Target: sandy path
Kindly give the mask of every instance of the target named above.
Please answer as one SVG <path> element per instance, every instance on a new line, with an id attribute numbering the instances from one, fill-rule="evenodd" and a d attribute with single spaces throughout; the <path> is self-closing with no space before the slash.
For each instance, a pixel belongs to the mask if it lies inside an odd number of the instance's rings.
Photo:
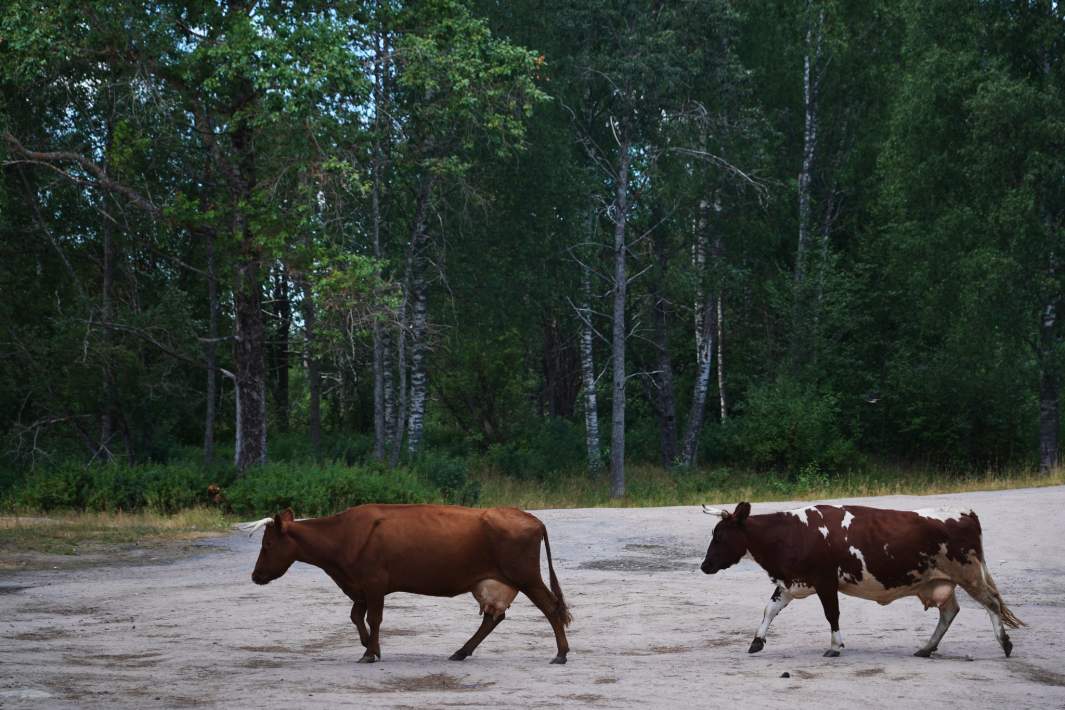
<path id="1" fill-rule="evenodd" d="M 697 571 L 713 522 L 693 507 L 543 511 L 537 514 L 548 524 L 559 577 L 574 614 L 569 665 L 548 666 L 554 650 L 548 624 L 522 596 L 506 620 L 471 659 L 459 664 L 446 659 L 478 626 L 477 608 L 470 596 L 447 600 L 393 594 L 386 602 L 380 664 L 356 665 L 361 652 L 345 598 L 320 571 L 300 564 L 268 587 L 255 587 L 249 578 L 260 540 L 237 534 L 208 543 L 222 551 L 168 564 L 0 575 L 0 707 L 61 707 L 82 704 L 111 707 L 298 707 L 334 704 L 368 707 L 712 707 L 739 702 L 748 706 L 910 707 L 944 703 L 975 708 L 1065 707 L 1065 487 L 926 497 L 893 497 L 862 501 L 886 507 L 973 506 L 981 516 L 989 565 L 1009 605 L 1030 627 L 1013 632 L 1014 658 L 1004 659 L 993 637 L 987 615 L 958 590 L 963 609 L 941 646 L 942 656 L 928 660 L 910 656 L 933 630 L 937 615 L 911 597 L 886 607 L 843 596 L 841 624 L 848 645 L 841 659 L 821 658 L 829 633 L 816 597 L 795 602 L 777 618 L 762 654 L 745 653 L 772 587 L 752 561 L 710 578 Z M 797 507 L 781 503 L 756 505 L 754 513 Z"/>

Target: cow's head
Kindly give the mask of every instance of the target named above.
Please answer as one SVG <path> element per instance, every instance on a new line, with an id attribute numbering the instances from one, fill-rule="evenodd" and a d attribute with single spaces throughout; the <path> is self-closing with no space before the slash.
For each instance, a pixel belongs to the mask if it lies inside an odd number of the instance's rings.
<path id="1" fill-rule="evenodd" d="M 263 523 L 264 531 L 261 548 L 251 579 L 257 584 L 264 585 L 282 576 L 296 560 L 297 547 L 288 530 L 294 519 L 292 509 L 287 509 L 273 517 L 258 522 Z"/>
<path id="2" fill-rule="evenodd" d="M 745 523 L 752 508 L 748 502 L 740 502 L 732 513 L 722 510 L 707 509 L 704 505 L 704 512 L 721 517 L 715 528 L 700 570 L 707 574 L 713 574 L 734 565 L 746 554 L 748 549 Z"/>

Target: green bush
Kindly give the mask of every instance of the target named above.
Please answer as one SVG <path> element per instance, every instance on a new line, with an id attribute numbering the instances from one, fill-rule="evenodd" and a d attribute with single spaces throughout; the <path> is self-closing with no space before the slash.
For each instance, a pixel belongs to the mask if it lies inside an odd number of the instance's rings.
<path id="1" fill-rule="evenodd" d="M 419 503 L 440 500 L 441 495 L 433 486 L 412 471 L 405 469 L 390 470 L 376 466 L 348 467 L 334 464 L 318 467 L 287 464 L 270 464 L 251 470 L 224 490 L 225 497 L 232 510 L 240 515 L 249 517 L 270 515 L 289 506 L 301 517 L 328 515 L 362 503 Z"/>
<path id="2" fill-rule="evenodd" d="M 45 511 L 59 509 L 102 511 L 125 511 L 148 510 L 161 513 L 171 513 L 181 509 L 208 502 L 207 488 L 212 481 L 209 473 L 192 465 L 169 465 L 155 464 L 136 466 L 115 463 L 86 466 L 74 463 L 65 463 L 52 467 L 35 469 L 6 491 L 6 506 Z"/>
<path id="3" fill-rule="evenodd" d="M 330 514 L 363 503 L 414 503 L 447 500 L 475 504 L 479 490 L 465 479 L 465 465 L 458 461 L 443 467 L 430 467 L 421 473 L 406 469 L 389 470 L 379 466 L 348 467 L 338 464 L 320 466 L 276 463 L 252 469 L 238 479 L 231 469 L 208 470 L 192 463 L 132 465 L 115 463 L 91 465 L 69 462 L 18 474 L 8 473 L 1 478 L 0 506 L 8 509 L 37 510 L 137 511 L 144 510 L 167 514 L 198 505 L 211 504 L 207 488 L 213 483 L 223 487 L 223 503 L 241 516 L 265 516 L 290 506 L 302 517 Z"/>
<path id="4" fill-rule="evenodd" d="M 416 472 L 439 490 L 447 502 L 465 505 L 475 505 L 480 498 L 480 482 L 469 480 L 469 468 L 466 460 L 430 452 L 420 456 L 413 466 Z"/>
<path id="5" fill-rule="evenodd" d="M 754 387 L 750 390 L 739 416 L 729 419 L 714 436 L 719 436 L 730 459 L 762 469 L 775 469 L 796 474 L 800 471 L 835 472 L 861 465 L 861 460 L 853 442 L 843 431 L 840 409 L 836 395 L 786 378 L 780 378 L 771 383 Z"/>
<path id="6" fill-rule="evenodd" d="M 556 480 L 561 473 L 584 467 L 586 454 L 583 434 L 580 427 L 565 419 L 549 418 L 517 440 L 503 444 L 497 444 L 490 447 L 487 455 L 488 463 L 506 475 L 525 480 Z"/>

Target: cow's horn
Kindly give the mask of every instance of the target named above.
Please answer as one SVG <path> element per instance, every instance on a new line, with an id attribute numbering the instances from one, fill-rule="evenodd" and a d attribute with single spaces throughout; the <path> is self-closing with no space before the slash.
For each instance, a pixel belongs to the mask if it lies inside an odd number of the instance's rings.
<path id="1" fill-rule="evenodd" d="M 702 510 L 704 514 L 715 516 L 719 517 L 723 519 L 729 515 L 728 511 L 722 509 L 709 507 L 703 503 Z"/>
<path id="2" fill-rule="evenodd" d="M 273 522 L 273 518 L 269 517 L 255 521 L 242 523 L 239 523 L 235 526 L 240 530 L 249 533 L 249 537 L 258 530 Z"/>

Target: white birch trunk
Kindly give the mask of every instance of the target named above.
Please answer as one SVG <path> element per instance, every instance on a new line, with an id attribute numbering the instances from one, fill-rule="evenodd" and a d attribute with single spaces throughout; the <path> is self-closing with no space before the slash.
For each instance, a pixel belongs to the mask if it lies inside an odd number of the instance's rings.
<path id="1" fill-rule="evenodd" d="M 408 266 L 408 290 L 407 303 L 410 310 L 411 365 L 410 374 L 409 412 L 407 416 L 407 451 L 412 458 L 419 452 L 422 438 L 428 388 L 426 365 L 428 350 L 428 324 L 427 303 L 428 289 L 425 273 L 425 260 L 422 253 L 427 243 L 426 223 L 435 178 L 430 177 L 425 179 L 419 195 L 411 238 Z"/>
<path id="2" fill-rule="evenodd" d="M 581 285 L 582 289 L 580 345 L 582 383 L 584 392 L 587 462 L 589 472 L 596 473 L 602 468 L 601 448 L 598 421 L 598 413 L 594 363 L 593 334 L 591 323 L 591 281 L 590 266 L 581 263 Z"/>
<path id="3" fill-rule="evenodd" d="M 811 211 L 811 187 L 818 135 L 818 96 L 819 90 L 822 41 L 823 10 L 819 11 L 816 20 L 812 16 L 811 1 L 807 0 L 807 25 L 803 71 L 804 121 L 804 134 L 802 162 L 798 183 L 799 214 L 798 241 L 794 278 L 796 285 L 800 288 L 805 278 L 806 261 L 810 237 Z"/>
<path id="4" fill-rule="evenodd" d="M 371 197 L 373 253 L 378 263 L 377 271 L 379 276 L 382 256 L 381 233 L 381 207 L 380 203 L 382 186 L 381 173 L 383 167 L 381 142 L 383 87 L 383 63 L 385 54 L 380 37 L 375 36 L 374 95 L 373 183 Z M 377 460 L 385 460 L 388 438 L 390 408 L 386 402 L 389 398 L 386 388 L 385 338 L 380 320 L 375 316 L 373 323 L 373 370 L 374 436 L 373 457 Z"/>
<path id="5" fill-rule="evenodd" d="M 715 324 L 717 308 L 713 298 L 707 294 L 705 285 L 706 277 L 706 257 L 708 249 L 709 217 L 710 203 L 704 199 L 700 204 L 700 214 L 697 224 L 693 254 L 697 283 L 696 303 L 694 304 L 696 345 L 696 374 L 693 385 L 693 392 L 681 447 L 680 457 L 683 464 L 690 467 L 696 464 L 699 436 L 704 422 L 706 401 L 713 372 L 714 341 L 717 329 Z M 718 212 L 721 206 L 715 201 L 714 208 Z M 717 245 L 715 252 L 720 251 Z"/>
<path id="6" fill-rule="evenodd" d="M 723 299 L 720 291 L 717 298 L 717 369 L 720 412 L 720 417 L 723 423 L 727 417 L 727 402 L 726 398 L 723 353 Z"/>

